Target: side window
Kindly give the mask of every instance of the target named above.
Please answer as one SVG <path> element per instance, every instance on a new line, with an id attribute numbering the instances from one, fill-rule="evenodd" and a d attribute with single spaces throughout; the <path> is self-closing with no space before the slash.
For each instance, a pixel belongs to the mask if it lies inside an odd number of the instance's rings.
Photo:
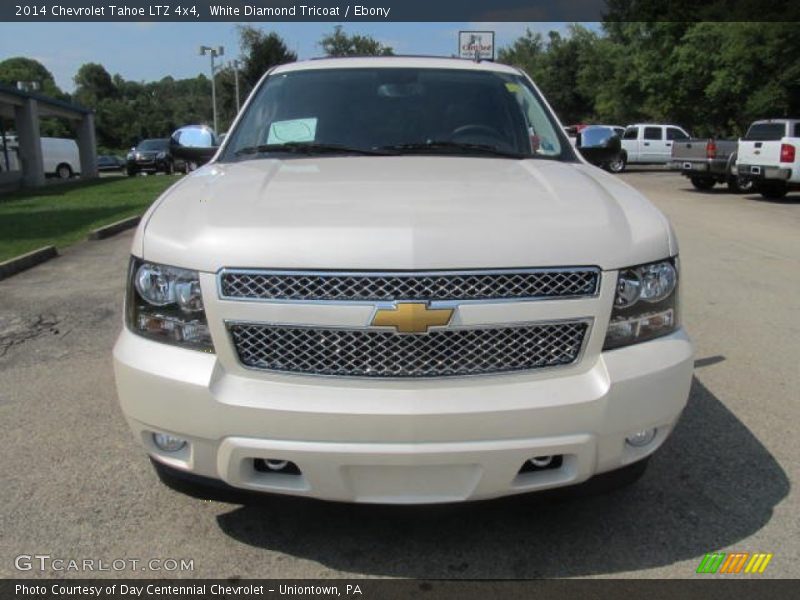
<path id="1" fill-rule="evenodd" d="M 638 139 L 638 127 L 630 127 L 626 129 L 623 135 L 623 139 L 629 140 L 633 140 Z"/>
<path id="2" fill-rule="evenodd" d="M 796 123 L 795 122 L 794 131 L 794 137 L 800 137 L 800 122 Z"/>
<path id="3" fill-rule="evenodd" d="M 668 127 L 666 134 L 667 140 L 684 140 L 690 138 L 682 131 L 674 127 Z"/>
<path id="4" fill-rule="evenodd" d="M 644 132 L 643 139 L 648 140 L 663 140 L 662 133 L 662 127 L 645 127 Z"/>

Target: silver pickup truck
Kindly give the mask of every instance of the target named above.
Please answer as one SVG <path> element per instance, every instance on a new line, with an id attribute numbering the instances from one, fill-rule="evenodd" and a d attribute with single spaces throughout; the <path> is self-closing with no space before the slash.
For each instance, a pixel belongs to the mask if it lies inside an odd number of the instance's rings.
<path id="1" fill-rule="evenodd" d="M 726 140 L 710 138 L 693 138 L 688 140 L 675 140 L 672 147 L 671 161 L 668 166 L 674 170 L 680 170 L 683 175 L 689 178 L 693 186 L 699 190 L 709 190 L 718 183 L 727 184 L 730 191 L 736 193 L 743 193 L 749 191 L 752 187 L 752 181 L 738 175 L 736 171 L 737 149 L 738 144 L 737 140 Z"/>

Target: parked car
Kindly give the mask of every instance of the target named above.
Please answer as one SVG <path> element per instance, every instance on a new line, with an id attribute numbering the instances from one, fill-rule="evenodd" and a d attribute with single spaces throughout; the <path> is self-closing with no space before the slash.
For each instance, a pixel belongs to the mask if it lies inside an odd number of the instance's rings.
<path id="1" fill-rule="evenodd" d="M 168 138 L 160 138 L 158 139 L 145 139 L 138 143 L 128 154 L 126 160 L 126 168 L 128 176 L 134 176 L 141 172 L 153 173 L 162 172 L 168 174 L 174 173 L 176 169 L 184 169 L 183 161 L 176 162 L 170 151 Z"/>
<path id="2" fill-rule="evenodd" d="M 683 175 L 689 179 L 694 187 L 699 190 L 710 190 L 718 183 L 727 185 L 730 191 L 736 193 L 748 192 L 752 187 L 751 181 L 738 175 L 736 167 L 738 141 L 713 138 L 692 138 L 687 140 L 674 140 L 672 149 L 670 168 L 681 171 Z"/>
<path id="3" fill-rule="evenodd" d="M 738 142 L 738 158 L 737 167 L 739 175 L 752 181 L 756 189 L 766 198 L 775 199 L 782 198 L 789 190 L 800 189 L 800 119 L 771 119 L 753 122 L 744 137 Z"/>
<path id="4" fill-rule="evenodd" d="M 62 179 L 68 179 L 81 173 L 80 155 L 76 141 L 72 139 L 48 137 L 41 137 L 40 141 L 45 175 L 58 177 Z"/>
<path id="5" fill-rule="evenodd" d="M 676 236 L 666 217 L 634 188 L 584 161 L 568 141 L 556 117 L 526 73 L 502 63 L 412 57 L 359 57 L 297 62 L 274 67 L 257 84 L 223 146 L 174 147 L 175 156 L 211 161 L 177 182 L 154 202 L 135 234 L 129 268 L 124 327 L 114 348 L 115 377 L 121 406 L 131 430 L 164 481 L 183 490 L 249 490 L 364 503 L 433 503 L 484 499 L 577 484 L 593 478 L 631 483 L 673 430 L 687 401 L 693 370 L 693 350 L 678 313 L 679 263 Z M 596 147 L 593 159 L 609 158 L 610 148 Z"/>
<path id="6" fill-rule="evenodd" d="M 112 155 L 98 155 L 97 160 L 97 166 L 99 171 L 104 172 L 123 171 L 126 166 L 126 161 L 120 157 Z"/>
<path id="7" fill-rule="evenodd" d="M 672 144 L 676 140 L 685 140 L 690 138 L 689 134 L 683 129 L 674 125 L 644 123 L 631 125 L 626 128 L 622 136 L 623 159 L 624 163 L 622 170 L 626 164 L 667 164 L 671 159 Z"/>

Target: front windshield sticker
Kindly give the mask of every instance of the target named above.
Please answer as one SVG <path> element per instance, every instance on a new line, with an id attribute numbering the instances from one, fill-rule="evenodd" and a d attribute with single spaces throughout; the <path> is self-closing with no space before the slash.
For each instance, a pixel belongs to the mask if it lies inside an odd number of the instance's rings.
<path id="1" fill-rule="evenodd" d="M 314 141 L 316 133 L 317 122 L 317 118 L 305 118 L 272 122 L 268 135 L 267 144 L 279 144 L 295 142 L 309 142 Z"/>

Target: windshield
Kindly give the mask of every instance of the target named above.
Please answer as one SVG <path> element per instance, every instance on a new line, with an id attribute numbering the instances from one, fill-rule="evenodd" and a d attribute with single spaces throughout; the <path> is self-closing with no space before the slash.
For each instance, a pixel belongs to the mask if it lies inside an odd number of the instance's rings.
<path id="1" fill-rule="evenodd" d="M 148 139 L 140 142 L 137 147 L 137 150 L 145 151 L 164 150 L 168 147 L 168 139 Z"/>
<path id="2" fill-rule="evenodd" d="M 351 68 L 292 71 L 269 76 L 257 92 L 234 131 L 230 133 L 222 160 L 246 160 L 300 153 L 327 155 L 352 152 L 363 154 L 434 154 L 575 160 L 569 145 L 532 86 L 520 75 L 486 71 L 424 68 Z"/>

